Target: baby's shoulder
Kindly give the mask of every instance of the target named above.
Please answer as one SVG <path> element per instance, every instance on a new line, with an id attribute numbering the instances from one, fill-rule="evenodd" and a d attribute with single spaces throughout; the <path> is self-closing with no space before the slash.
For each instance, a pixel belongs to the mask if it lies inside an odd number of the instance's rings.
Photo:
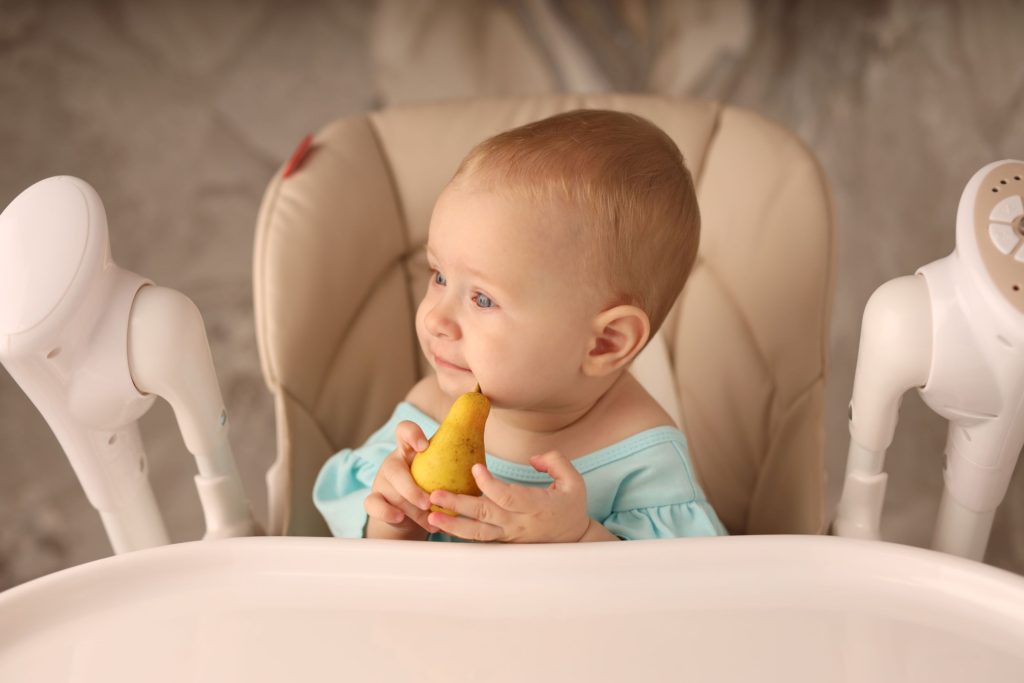
<path id="1" fill-rule="evenodd" d="M 579 441 L 574 443 L 571 437 L 569 450 L 574 454 L 570 459 L 619 443 L 641 432 L 659 427 L 678 427 L 673 419 L 636 379 L 629 375 L 620 382 L 599 409 L 578 424 L 575 436 Z"/>

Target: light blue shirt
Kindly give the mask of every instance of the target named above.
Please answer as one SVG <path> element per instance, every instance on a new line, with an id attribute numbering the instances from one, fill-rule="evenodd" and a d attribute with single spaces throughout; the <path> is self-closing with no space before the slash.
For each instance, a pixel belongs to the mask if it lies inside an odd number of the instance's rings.
<path id="1" fill-rule="evenodd" d="M 723 535 L 727 533 L 703 493 L 694 476 L 685 436 L 676 427 L 660 426 L 643 431 L 616 443 L 572 460 L 586 484 L 589 515 L 619 537 L 628 540 Z M 409 402 L 400 402 L 389 420 L 359 448 L 342 450 L 330 458 L 323 466 L 314 485 L 313 500 L 335 537 L 363 538 L 367 519 L 364 504 L 381 463 L 396 448 L 395 427 L 403 420 L 415 421 L 429 438 L 440 425 Z M 501 481 L 528 486 L 549 486 L 553 479 L 529 466 L 511 462 L 486 454 L 486 464 L 491 473 Z M 448 541 L 458 540 L 441 532 L 429 535 L 429 540 Z"/>

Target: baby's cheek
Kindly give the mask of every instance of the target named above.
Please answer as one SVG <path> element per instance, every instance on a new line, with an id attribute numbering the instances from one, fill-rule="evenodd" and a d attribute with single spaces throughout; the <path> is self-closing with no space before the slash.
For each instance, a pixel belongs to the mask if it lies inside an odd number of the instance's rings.
<path id="1" fill-rule="evenodd" d="M 425 317 L 422 304 L 417 310 L 414 320 L 414 326 L 416 335 L 422 347 L 427 336 L 425 326 Z"/>
<path id="2" fill-rule="evenodd" d="M 427 361 L 428 365 L 432 365 L 432 359 L 429 352 L 427 341 L 429 336 L 421 322 L 417 318 L 415 326 L 415 332 L 421 353 L 421 354 Z"/>
<path id="3" fill-rule="evenodd" d="M 535 379 L 524 373 L 524 369 L 520 363 L 520 359 L 513 350 L 502 350 L 497 353 L 489 354 L 475 366 L 474 373 L 484 392 L 491 400 L 493 404 L 500 407 L 504 404 L 514 403 L 517 396 L 521 395 L 524 387 L 529 385 Z"/>

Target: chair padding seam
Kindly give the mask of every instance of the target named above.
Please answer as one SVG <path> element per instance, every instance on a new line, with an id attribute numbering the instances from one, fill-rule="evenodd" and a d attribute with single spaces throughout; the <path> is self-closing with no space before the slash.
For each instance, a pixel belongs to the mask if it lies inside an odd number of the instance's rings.
<path id="1" fill-rule="evenodd" d="M 316 417 L 313 411 L 294 395 L 281 385 L 277 385 L 277 393 L 288 400 L 294 406 L 296 406 L 304 412 L 309 419 L 315 426 L 319 435 L 323 438 L 326 443 L 333 445 L 331 438 L 323 430 L 321 423 Z M 287 421 L 285 416 L 281 417 Z"/>
<path id="2" fill-rule="evenodd" d="M 410 273 L 406 265 L 408 255 L 419 249 L 419 245 L 413 246 L 410 239 L 410 228 L 404 205 L 400 199 L 397 182 L 392 164 L 373 113 L 367 116 L 368 125 L 386 170 L 389 182 L 401 222 L 401 230 L 404 241 L 404 249 L 396 258 L 404 276 L 406 297 L 409 309 L 414 315 L 418 308 L 418 302 L 414 300 L 412 293 L 413 284 Z M 413 356 L 412 361 L 414 369 L 419 366 L 418 357 L 418 342 L 413 344 L 410 350 Z M 416 341 L 415 332 L 412 340 Z"/>
<path id="3" fill-rule="evenodd" d="M 386 148 L 383 143 L 380 133 L 372 113 L 365 118 L 386 171 L 389 182 L 401 222 L 402 234 L 405 239 L 405 250 L 408 251 L 410 247 L 409 240 L 409 225 L 404 206 L 400 199 L 394 171 Z"/>
<path id="4" fill-rule="evenodd" d="M 328 385 L 328 380 L 332 375 L 332 369 L 337 362 L 341 351 L 367 306 L 373 300 L 374 296 L 389 280 L 388 275 L 395 269 L 400 270 L 406 285 L 403 289 L 408 292 L 408 277 L 402 265 L 401 253 L 384 266 L 373 281 L 373 286 L 368 289 L 353 312 L 349 324 L 344 327 L 340 336 L 333 345 L 334 351 L 318 386 L 312 406 L 314 410 L 319 406 L 324 392 Z M 409 299 L 408 294 L 405 299 Z"/>
<path id="5" fill-rule="evenodd" d="M 804 390 L 797 394 L 793 400 L 788 403 L 780 413 L 780 424 L 785 425 L 796 405 L 805 400 L 808 394 L 816 390 L 819 386 L 824 387 L 824 374 L 819 374 Z M 819 533 L 824 529 L 825 519 L 825 512 L 821 495 L 817 500 L 819 520 Z M 758 475 L 750 498 L 751 502 L 758 498 L 765 479 Z M 818 478 L 823 481 L 825 476 L 823 464 L 823 459 L 819 457 L 809 461 L 816 464 Z M 751 520 L 750 516 L 753 506 L 748 509 L 748 515 L 744 525 L 749 528 Z M 817 431 L 822 434 L 823 428 L 822 420 L 817 420 Z M 767 441 L 768 454 L 772 452 L 773 441 Z M 776 457 L 787 457 L 783 451 L 776 451 Z M 762 463 L 762 468 L 768 465 L 767 461 Z M 774 403 L 774 394 L 769 404 Z M 820 488 L 824 490 L 824 485 Z"/>
<path id="6" fill-rule="evenodd" d="M 269 234 L 276 212 L 276 207 L 281 193 L 281 178 L 279 174 L 274 178 L 271 197 L 267 201 L 265 209 L 261 214 L 257 230 L 256 247 L 257 251 L 255 260 L 259 263 L 259 277 L 254 280 L 254 289 L 259 289 L 259 295 L 253 298 L 260 303 L 255 307 L 258 348 L 260 352 L 261 361 L 264 365 L 268 388 L 280 387 L 280 377 L 274 358 L 268 327 L 268 304 L 266 296 L 266 270 L 267 266 Z"/>
<path id="7" fill-rule="evenodd" d="M 719 134 L 722 124 L 722 114 L 724 110 L 720 103 L 715 102 L 715 115 L 700 164 L 697 169 L 691 169 L 693 176 L 695 194 L 700 197 L 700 191 L 705 169 Z"/>
<path id="8" fill-rule="evenodd" d="M 765 356 L 759 340 L 743 309 L 739 304 L 734 292 L 730 289 L 709 260 L 703 258 L 701 266 L 715 282 L 725 297 L 736 312 L 738 317 L 742 323 L 742 328 L 751 341 L 751 347 L 765 375 L 772 379 L 772 392 L 776 389 L 773 368 Z"/>

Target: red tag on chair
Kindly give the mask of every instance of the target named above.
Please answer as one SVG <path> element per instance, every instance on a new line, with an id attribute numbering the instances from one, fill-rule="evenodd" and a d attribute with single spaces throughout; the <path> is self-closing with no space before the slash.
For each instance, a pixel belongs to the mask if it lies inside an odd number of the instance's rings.
<path id="1" fill-rule="evenodd" d="M 312 134 L 307 134 L 302 140 L 294 151 L 285 168 L 282 177 L 287 178 L 297 170 L 308 154 L 310 150 L 313 137 Z"/>

